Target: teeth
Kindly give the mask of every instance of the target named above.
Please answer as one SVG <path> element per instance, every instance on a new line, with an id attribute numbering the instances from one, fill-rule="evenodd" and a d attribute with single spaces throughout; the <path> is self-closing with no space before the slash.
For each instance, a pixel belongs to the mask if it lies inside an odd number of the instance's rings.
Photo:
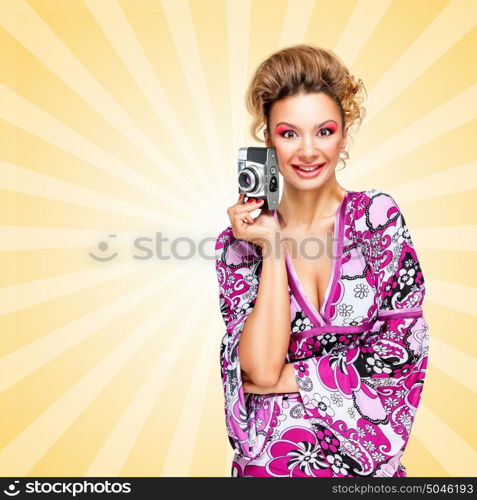
<path id="1" fill-rule="evenodd" d="M 297 168 L 303 171 L 304 171 L 308 172 L 313 171 L 319 168 L 319 166 L 312 167 L 306 168 L 297 166 Z"/>

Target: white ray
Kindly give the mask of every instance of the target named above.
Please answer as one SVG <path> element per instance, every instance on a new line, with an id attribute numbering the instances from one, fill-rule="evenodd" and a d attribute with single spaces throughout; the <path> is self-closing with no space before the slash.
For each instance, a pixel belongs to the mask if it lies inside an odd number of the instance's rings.
<path id="1" fill-rule="evenodd" d="M 225 435 L 224 444 L 224 458 L 225 456 L 224 468 L 223 477 L 232 477 L 231 471 L 232 467 L 233 456 L 233 452 L 231 449 L 230 444 L 228 441 L 227 436 L 225 430 L 224 432 L 224 437 Z M 229 455 L 232 453 L 232 456 Z"/>
<path id="2" fill-rule="evenodd" d="M 470 444 L 446 424 L 443 420 L 421 401 L 417 410 L 413 427 L 413 431 L 426 449 L 441 465 L 449 474 L 452 477 L 474 477 L 475 475 L 477 460 L 477 454 Z M 426 394 L 425 387 L 423 390 L 423 398 Z M 442 404 L 447 404 L 443 399 Z"/>
<path id="3" fill-rule="evenodd" d="M 212 112 L 205 75 L 201 63 L 201 59 L 195 35 L 195 30 L 189 4 L 186 0 L 176 0 L 172 2 L 161 0 L 161 4 L 171 32 L 188 86 L 191 94 L 195 96 L 194 103 L 197 114 L 201 119 L 208 148 L 211 153 L 211 162 L 214 167 L 216 177 L 219 181 L 219 186 L 226 186 L 227 182 L 224 172 L 225 163 L 221 157 L 218 138 Z"/>
<path id="4" fill-rule="evenodd" d="M 103 211 L 109 211 L 121 215 L 131 216 L 156 223 L 167 224 L 173 227 L 180 225 L 185 228 L 190 227 L 194 228 L 198 223 L 202 223 L 202 218 L 196 213 L 181 217 L 172 215 L 145 207 L 142 207 L 126 201 L 122 201 L 110 196 L 52 177 L 12 164 L 0 161 L 0 188 L 31 195 L 97 209 Z M 191 217 L 195 219 L 197 223 L 192 222 Z"/>
<path id="5" fill-rule="evenodd" d="M 473 315 L 477 315 L 475 308 L 475 305 L 477 301 L 477 288 L 474 288 L 467 286 L 429 278 L 426 281 L 426 298 L 434 303 Z"/>
<path id="6" fill-rule="evenodd" d="M 158 276 L 150 276 L 151 284 L 136 289 L 100 307 L 76 320 L 71 322 L 44 336 L 0 358 L 0 393 L 16 384 L 65 352 L 79 344 L 108 324 L 146 300 L 155 293 L 169 286 L 173 283 L 181 282 L 182 275 L 191 272 L 192 262 L 169 271 L 165 275 L 163 270 L 156 272 Z"/>
<path id="7" fill-rule="evenodd" d="M 279 47 L 286 47 L 303 42 L 304 36 L 307 30 L 315 4 L 315 0 L 288 0 L 279 42 Z"/>
<path id="8" fill-rule="evenodd" d="M 86 289 L 122 277 L 126 277 L 142 271 L 154 265 L 158 265 L 157 259 L 150 258 L 148 262 L 128 261 L 115 263 L 111 262 L 100 264 L 90 269 L 70 273 L 66 273 L 59 276 L 31 281 L 24 283 L 0 288 L 0 315 L 7 314 L 60 297 Z M 84 253 L 85 262 L 91 258 L 85 251 Z"/>
<path id="9" fill-rule="evenodd" d="M 412 235 L 413 242 L 417 248 L 445 250 L 452 250 L 473 251 L 477 250 L 477 226 L 464 225 L 464 226 L 433 227 L 423 228 L 413 228 Z"/>
<path id="10" fill-rule="evenodd" d="M 474 175 L 477 168 L 477 161 L 472 161 L 461 165 L 446 169 L 400 185 L 392 188 L 392 195 L 403 202 L 409 202 L 437 197 L 477 188 L 477 176 Z"/>
<path id="11" fill-rule="evenodd" d="M 206 294 L 201 294 L 193 306 L 169 338 L 169 342 L 160 355 L 154 365 L 104 442 L 84 474 L 86 476 L 102 476 L 115 477 L 119 476 L 143 428 L 164 388 L 170 381 L 176 365 L 188 343 L 199 343 L 203 346 L 209 346 L 211 336 L 210 329 L 206 329 L 207 337 L 200 335 L 202 341 L 198 342 L 197 322 L 203 311 L 203 306 L 208 298 Z M 198 423 L 197 409 L 203 404 L 205 395 L 202 395 L 202 401 L 198 400 L 198 407 L 187 407 L 187 398 L 182 399 L 182 408 L 188 408 L 188 428 L 183 436 L 187 441 L 185 448 L 179 443 L 181 456 L 193 451 L 193 445 L 189 440 L 194 422 Z M 204 375 L 204 367 L 199 354 L 191 385 L 197 388 L 198 382 L 202 388 L 206 388 L 206 379 Z M 176 471 L 188 472 L 182 463 Z M 201 374 L 197 371 L 200 362 Z M 192 287 L 187 287 L 189 291 L 193 292 Z M 194 376 L 199 380 L 194 383 Z M 194 413 L 194 419 L 189 418 Z"/>
<path id="12" fill-rule="evenodd" d="M 385 141 L 354 163 L 353 168 L 343 173 L 347 182 L 351 182 L 396 159 L 404 156 L 410 152 L 431 141 L 474 119 L 477 115 L 475 107 L 468 104 L 477 101 L 477 84 L 474 84 L 450 99 L 439 107 L 434 109 L 426 115 L 412 123 L 409 127 Z"/>
<path id="13" fill-rule="evenodd" d="M 110 233 L 104 230 L 59 228 L 49 228 L 33 226 L 12 226 L 0 225 L 0 251 L 50 249 L 83 247 L 86 248 L 93 248 Z M 138 236 L 138 232 L 131 232 L 119 231 L 114 234 L 119 238 L 115 239 L 115 243 L 120 244 L 125 244 L 131 241 Z"/>
<path id="14" fill-rule="evenodd" d="M 226 12 L 228 48 L 230 96 L 231 98 L 230 106 L 231 112 L 232 143 L 233 153 L 238 152 L 238 148 L 246 146 L 244 134 L 245 112 L 245 97 L 247 86 L 247 75 L 250 31 L 251 0 L 243 0 L 239 3 L 234 0 L 226 0 Z"/>
<path id="15" fill-rule="evenodd" d="M 8 88 L 0 83 L 0 118 L 5 120 L 53 145 L 115 177 L 132 185 L 172 206 L 188 215 L 193 211 L 190 203 L 178 200 L 177 196 L 158 186 L 119 160 L 111 154 L 101 149 L 95 144 L 68 127 Z"/>
<path id="16" fill-rule="evenodd" d="M 103 0 L 99 3 L 94 0 L 83 0 L 94 17 L 132 77 L 141 89 L 159 119 L 172 136 L 178 149 L 186 157 L 188 166 L 195 174 L 193 183 L 203 194 L 207 193 L 207 199 L 214 198 L 220 203 L 219 199 L 215 190 L 211 188 L 211 183 L 206 181 L 209 177 L 204 175 L 204 168 L 188 140 L 187 134 L 183 128 L 175 110 L 171 104 L 150 63 L 120 3 L 115 0 Z"/>
<path id="17" fill-rule="evenodd" d="M 116 252 L 122 256 L 141 261 L 149 259 L 158 263 L 175 259 L 180 261 L 189 259 L 197 261 L 201 259 L 207 261 L 215 260 L 214 244 L 218 234 L 204 234 L 203 229 L 190 231 L 186 235 L 180 231 L 159 231 L 123 232 L 78 230 L 15 226 L 0 226 L 0 251 L 74 248 L 81 249 L 84 256 L 88 255 L 99 262 L 103 259 L 103 263 Z M 92 257 L 87 251 L 82 249 L 90 250 Z M 114 260 L 117 256 L 109 260 Z"/>
<path id="18" fill-rule="evenodd" d="M 83 99 L 129 142 L 130 142 L 167 176 L 183 189 L 195 203 L 202 205 L 202 200 L 192 188 L 189 182 L 182 178 L 175 167 L 162 153 L 151 140 L 86 68 L 83 64 L 25 0 L 8 0 L 0 3 L 0 25 L 36 57 L 62 81 Z M 202 206 L 207 211 L 207 204 Z M 12 4 L 15 8 L 12 14 Z"/>
<path id="19" fill-rule="evenodd" d="M 477 384 L 476 380 L 477 366 L 477 358 L 474 357 L 433 336 L 430 341 L 430 351 L 429 358 L 434 366 L 451 378 L 475 393 L 477 393 Z"/>
<path id="20" fill-rule="evenodd" d="M 338 53 L 348 67 L 352 66 L 355 60 L 365 45 L 369 40 L 370 34 L 373 33 L 392 4 L 392 0 L 382 0 L 378 2 L 374 0 L 361 0 L 360 2 L 356 2 L 351 15 L 345 27 L 341 32 L 340 37 L 333 50 L 337 55 Z"/>
<path id="21" fill-rule="evenodd" d="M 477 16 L 477 2 L 473 0 L 454 0 L 449 2 L 429 24 L 421 34 L 397 60 L 394 64 L 373 87 L 368 99 L 366 120 L 371 120 L 387 106 L 393 99 L 399 95 L 412 83 L 430 67 L 471 30 L 475 28 Z M 372 12 L 377 6 L 375 1 L 373 3 Z M 426 129 L 421 128 L 421 133 Z M 456 109 L 456 115 L 460 114 Z"/>
<path id="22" fill-rule="evenodd" d="M 212 325 L 217 324 L 215 316 L 210 315 L 207 329 L 202 337 L 203 341 L 198 349 L 197 360 L 187 392 L 184 396 L 180 414 L 175 427 L 166 458 L 162 467 L 160 477 L 190 477 L 191 468 L 195 449 L 200 428 L 200 424 L 206 398 L 207 387 L 211 371 L 215 376 L 219 371 L 218 355 L 220 346 Z M 193 413 L 195 419 L 190 418 Z"/>
<path id="23" fill-rule="evenodd" d="M 95 399 L 101 392 L 118 374 L 151 337 L 157 334 L 158 329 L 169 319 L 177 307 L 182 307 L 186 296 L 202 278 L 202 273 L 198 272 L 189 283 L 170 296 L 169 300 L 122 341 L 109 353 L 64 393 L 0 451 L 0 468 L 6 476 L 26 476 L 31 469 L 48 451 Z"/>

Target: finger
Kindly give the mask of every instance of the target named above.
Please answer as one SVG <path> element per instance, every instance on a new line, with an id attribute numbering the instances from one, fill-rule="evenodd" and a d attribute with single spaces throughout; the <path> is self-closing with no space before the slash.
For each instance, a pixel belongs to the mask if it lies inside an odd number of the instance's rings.
<path id="1" fill-rule="evenodd" d="M 246 214 L 238 219 L 240 223 L 245 225 L 248 226 L 254 223 L 250 220 Z"/>
<path id="2" fill-rule="evenodd" d="M 258 202 L 254 202 L 246 203 L 238 205 L 235 206 L 234 213 L 239 213 L 250 212 L 255 210 L 263 205 L 263 200 L 258 200 Z"/>
<path id="3" fill-rule="evenodd" d="M 235 217 L 239 220 L 246 224 L 252 224 L 254 223 L 254 219 L 247 213 L 243 213 L 241 214 L 236 214 Z"/>
<path id="4" fill-rule="evenodd" d="M 231 206 L 235 207 L 242 206 L 244 205 L 244 194 L 242 193 L 240 193 L 237 202 L 233 205 Z"/>
<path id="5" fill-rule="evenodd" d="M 246 201 L 246 194 L 242 193 L 241 198 L 240 198 L 238 203 L 240 206 L 247 205 L 250 199 L 248 197 Z"/>

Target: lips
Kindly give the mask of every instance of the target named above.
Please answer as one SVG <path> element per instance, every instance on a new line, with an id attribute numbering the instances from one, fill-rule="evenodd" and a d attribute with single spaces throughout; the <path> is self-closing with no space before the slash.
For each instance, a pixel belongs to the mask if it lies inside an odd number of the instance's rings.
<path id="1" fill-rule="evenodd" d="M 326 162 L 323 163 L 311 165 L 302 165 L 306 168 L 310 168 L 310 170 L 303 170 L 296 165 L 292 165 L 295 172 L 299 177 L 307 179 L 314 178 L 319 175 L 322 171 L 323 170 L 323 166 Z"/>
<path id="2" fill-rule="evenodd" d="M 313 168 L 318 166 L 319 167 L 323 166 L 326 162 L 322 162 L 324 163 L 314 164 L 292 164 L 293 167 L 298 168 L 296 167 L 307 168 Z"/>

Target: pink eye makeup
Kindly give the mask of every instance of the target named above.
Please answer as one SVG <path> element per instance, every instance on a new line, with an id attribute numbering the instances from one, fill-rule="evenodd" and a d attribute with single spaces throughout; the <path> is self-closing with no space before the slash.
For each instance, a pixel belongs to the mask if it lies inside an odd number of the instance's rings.
<path id="1" fill-rule="evenodd" d="M 275 130 L 276 134 L 281 135 L 283 132 L 291 130 L 290 129 L 290 127 L 286 125 L 282 124 L 278 126 L 277 126 Z"/>
<path id="2" fill-rule="evenodd" d="M 337 126 L 335 122 L 331 121 L 326 124 L 327 126 L 323 128 L 327 128 L 329 129 L 333 132 L 336 132 L 337 128 Z"/>
<path id="3" fill-rule="evenodd" d="M 275 133 L 278 135 L 282 135 L 286 132 L 290 131 L 291 132 L 296 132 L 292 129 L 296 128 L 290 124 L 284 123 L 279 123 L 275 129 Z M 336 123 L 333 119 L 328 121 L 324 122 L 319 126 L 319 131 L 328 129 L 332 133 L 336 132 L 338 127 Z"/>

